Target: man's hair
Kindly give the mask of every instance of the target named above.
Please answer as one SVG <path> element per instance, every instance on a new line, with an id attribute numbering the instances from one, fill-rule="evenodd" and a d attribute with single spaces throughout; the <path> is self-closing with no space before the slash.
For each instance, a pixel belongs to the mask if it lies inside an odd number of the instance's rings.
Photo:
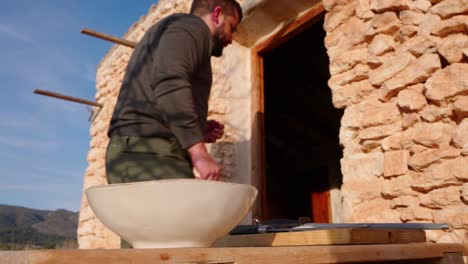
<path id="1" fill-rule="evenodd" d="M 243 15 L 241 7 L 237 1 L 233 0 L 194 0 L 191 7 L 190 14 L 199 16 L 203 16 L 210 13 L 214 10 L 216 6 L 220 6 L 225 14 L 232 16 L 234 16 L 234 11 L 236 10 L 239 16 L 239 22 L 243 19 Z"/>

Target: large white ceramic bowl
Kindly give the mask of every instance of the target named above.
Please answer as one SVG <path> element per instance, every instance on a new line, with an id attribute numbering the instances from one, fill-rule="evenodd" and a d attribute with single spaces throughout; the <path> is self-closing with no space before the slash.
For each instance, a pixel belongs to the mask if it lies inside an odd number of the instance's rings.
<path id="1" fill-rule="evenodd" d="M 257 189 L 250 185 L 192 179 L 177 179 L 173 180 L 165 180 L 119 184 L 91 187 L 85 191 L 90 205 L 95 214 L 101 222 L 136 248 L 165 248 L 188 247 L 209 247 L 218 239 L 226 234 L 240 222 L 250 209 L 257 195 Z"/>

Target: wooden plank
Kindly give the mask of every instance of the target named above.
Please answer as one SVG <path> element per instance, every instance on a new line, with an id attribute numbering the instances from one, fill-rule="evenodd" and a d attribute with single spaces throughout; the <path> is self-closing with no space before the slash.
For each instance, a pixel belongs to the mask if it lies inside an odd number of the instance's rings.
<path id="1" fill-rule="evenodd" d="M 170 249 L 154 249 L 140 250 L 136 249 L 116 250 L 42 250 L 34 251 L 0 252 L 0 264 L 60 264 L 64 263 L 71 264 L 79 264 L 84 263 L 88 264 L 103 263 L 110 264 L 117 263 L 121 264 L 150 263 L 154 264 L 163 263 L 232 263 L 241 264 L 246 263 L 267 264 L 292 263 L 299 264 L 368 262 L 408 260 L 408 263 L 415 263 L 410 260 L 426 259 L 428 263 L 439 263 L 446 253 L 460 253 L 463 249 L 462 244 L 438 244 L 415 243 L 411 244 L 340 246 L 312 246 L 290 247 L 232 248 L 192 248 Z"/>
<path id="2" fill-rule="evenodd" d="M 247 235 L 243 235 L 227 236 L 216 242 L 215 246 L 220 247 L 254 247 L 277 246 L 290 246 L 313 245 L 335 245 L 358 244 L 378 244 L 405 243 L 426 242 L 425 232 L 421 230 L 389 230 L 367 229 L 330 229 L 328 230 L 319 230 L 295 232 L 270 233 Z"/>
<path id="3" fill-rule="evenodd" d="M 298 18 L 290 22 L 284 29 L 269 37 L 265 40 L 255 46 L 254 49 L 255 50 L 262 54 L 266 53 L 292 38 L 318 21 L 324 17 L 325 13 L 323 3 L 319 2 L 308 10 Z"/>
<path id="4" fill-rule="evenodd" d="M 129 41 L 125 39 L 120 38 L 104 33 L 99 32 L 86 28 L 85 28 L 81 30 L 81 33 L 108 41 L 118 44 L 126 46 L 131 48 L 135 48 L 137 44 L 136 42 Z"/>

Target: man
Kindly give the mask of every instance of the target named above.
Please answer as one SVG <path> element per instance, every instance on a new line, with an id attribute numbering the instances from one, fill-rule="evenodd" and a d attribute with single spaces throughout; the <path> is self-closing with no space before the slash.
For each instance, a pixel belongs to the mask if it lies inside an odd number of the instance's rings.
<path id="1" fill-rule="evenodd" d="M 220 176 L 220 166 L 208 153 L 205 144 L 214 142 L 222 137 L 225 126 L 213 120 L 207 121 L 208 103 L 212 80 L 211 63 L 211 56 L 221 56 L 223 48 L 232 43 L 232 36 L 242 18 L 241 8 L 235 0 L 194 0 L 189 14 L 173 14 L 151 27 L 135 48 L 127 68 L 118 99 L 112 118 L 108 134 L 110 139 L 106 155 L 106 169 L 109 183 L 117 183 L 179 178 L 193 178 L 193 167 L 198 171 L 202 179 L 211 180 L 218 180 Z"/>

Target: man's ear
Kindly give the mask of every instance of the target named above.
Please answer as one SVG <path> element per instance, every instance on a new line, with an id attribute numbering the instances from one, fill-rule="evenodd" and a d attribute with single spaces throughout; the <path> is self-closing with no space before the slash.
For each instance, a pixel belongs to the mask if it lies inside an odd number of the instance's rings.
<path id="1" fill-rule="evenodd" d="M 220 6 L 216 6 L 212 12 L 211 15 L 212 15 L 212 19 L 215 23 L 217 25 L 221 23 L 223 21 L 219 21 L 222 19 L 220 19 L 222 15 L 223 14 L 222 9 Z"/>

